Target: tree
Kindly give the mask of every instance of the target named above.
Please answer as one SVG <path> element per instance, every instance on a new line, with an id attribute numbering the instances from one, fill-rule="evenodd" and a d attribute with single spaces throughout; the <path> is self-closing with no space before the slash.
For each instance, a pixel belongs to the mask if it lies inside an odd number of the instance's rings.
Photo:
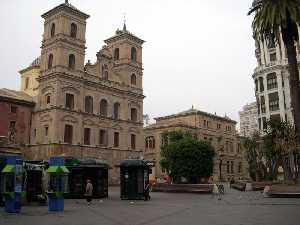
<path id="1" fill-rule="evenodd" d="M 300 0 L 254 0 L 254 1 L 248 15 L 255 13 L 254 19 L 252 25 L 254 33 L 254 37 L 257 39 L 268 39 L 280 43 L 281 36 L 287 50 L 288 62 L 289 67 L 288 68 L 290 76 L 289 83 L 290 83 L 291 105 L 293 109 L 294 122 L 297 133 L 300 133 L 300 102 L 299 79 L 299 72 L 296 54 L 295 42 L 299 41 L 297 25 L 300 20 Z"/>
<path id="2" fill-rule="evenodd" d="M 200 178 L 209 177 L 212 175 L 213 169 L 213 160 L 215 153 L 214 149 L 208 142 L 199 140 L 193 138 L 191 134 L 178 131 L 173 131 L 162 134 L 164 139 L 161 149 L 161 154 L 162 158 L 160 162 L 161 166 L 165 169 L 175 183 L 180 181 L 182 177 L 186 178 L 190 183 L 197 183 Z"/>
<path id="3" fill-rule="evenodd" d="M 268 146 L 273 149 L 271 153 L 275 156 L 273 161 L 276 161 L 282 165 L 284 170 L 285 180 L 289 181 L 292 180 L 296 183 L 299 178 L 299 171 L 300 167 L 299 156 L 299 147 L 297 146 L 298 140 L 298 136 L 293 126 L 287 122 L 280 121 L 274 120 L 269 120 L 267 123 L 267 128 L 265 131 L 266 134 L 264 138 Z"/>
<path id="4" fill-rule="evenodd" d="M 259 133 L 254 132 L 251 137 L 246 137 L 243 141 L 243 146 L 245 147 L 246 151 L 246 155 L 249 166 L 249 172 L 250 176 L 253 180 L 258 181 L 266 179 L 267 168 L 266 167 L 264 163 L 263 156 L 264 158 L 263 152 L 261 148 L 260 142 L 261 142 Z"/>

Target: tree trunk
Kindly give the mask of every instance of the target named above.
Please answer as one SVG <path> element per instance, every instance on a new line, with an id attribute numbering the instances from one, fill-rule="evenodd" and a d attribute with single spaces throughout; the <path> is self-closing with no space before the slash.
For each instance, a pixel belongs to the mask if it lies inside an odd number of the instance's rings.
<path id="1" fill-rule="evenodd" d="M 287 49 L 288 65 L 288 70 L 290 75 L 289 82 L 290 87 L 291 105 L 293 114 L 295 129 L 297 134 L 299 134 L 300 132 L 300 101 L 299 80 L 299 70 L 297 61 L 297 57 L 295 43 L 293 32 L 293 25 L 291 21 L 288 22 L 288 26 L 286 29 L 282 29 L 282 35 L 284 43 Z"/>

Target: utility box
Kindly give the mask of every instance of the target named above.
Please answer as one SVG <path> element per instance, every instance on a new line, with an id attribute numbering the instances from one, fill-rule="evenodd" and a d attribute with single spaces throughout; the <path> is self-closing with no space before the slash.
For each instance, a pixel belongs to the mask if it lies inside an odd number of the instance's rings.
<path id="1" fill-rule="evenodd" d="M 149 182 L 149 166 L 148 166 L 146 161 L 142 160 L 133 159 L 129 159 L 121 162 L 120 167 L 120 179 L 121 181 L 120 196 L 122 200 L 139 200 L 144 199 L 145 195 L 144 191 L 146 186 Z"/>

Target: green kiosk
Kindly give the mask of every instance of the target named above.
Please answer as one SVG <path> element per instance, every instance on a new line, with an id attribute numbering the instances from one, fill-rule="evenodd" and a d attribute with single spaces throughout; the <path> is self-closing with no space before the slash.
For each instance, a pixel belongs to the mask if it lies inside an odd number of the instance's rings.
<path id="1" fill-rule="evenodd" d="M 139 200 L 144 199 L 144 191 L 146 186 L 149 182 L 149 166 L 146 161 L 137 159 L 128 159 L 123 161 L 122 161 L 120 165 L 120 179 L 121 181 L 120 196 L 122 200 Z"/>

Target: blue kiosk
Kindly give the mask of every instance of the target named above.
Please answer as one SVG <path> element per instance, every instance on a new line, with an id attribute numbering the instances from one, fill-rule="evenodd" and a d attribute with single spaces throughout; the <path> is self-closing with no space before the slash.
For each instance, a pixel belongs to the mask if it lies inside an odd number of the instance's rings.
<path id="1" fill-rule="evenodd" d="M 21 200 L 23 192 L 22 193 L 23 179 L 23 161 L 22 157 L 18 156 L 7 156 L 6 161 L 6 165 L 2 171 L 1 176 L 1 191 L 5 199 L 5 211 L 9 213 L 19 213 L 21 210 Z"/>
<path id="2" fill-rule="evenodd" d="M 64 209 L 64 198 L 63 194 L 68 192 L 68 175 L 69 171 L 65 166 L 65 161 L 64 157 L 51 157 L 50 160 L 50 165 L 47 171 L 49 175 L 48 190 L 49 207 L 49 211 L 63 211 Z"/>

